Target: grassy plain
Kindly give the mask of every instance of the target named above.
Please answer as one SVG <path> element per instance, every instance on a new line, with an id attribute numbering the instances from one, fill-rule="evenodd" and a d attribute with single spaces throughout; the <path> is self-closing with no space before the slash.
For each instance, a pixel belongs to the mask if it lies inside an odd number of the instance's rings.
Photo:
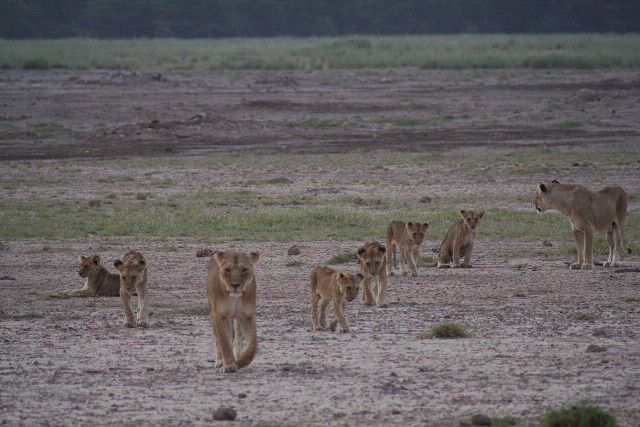
<path id="1" fill-rule="evenodd" d="M 567 68 L 586 69 L 616 67 L 636 67 L 640 65 L 640 34 L 490 35 L 467 35 L 446 36 L 354 36 L 331 38 L 211 39 L 137 39 L 129 40 L 67 39 L 45 40 L 0 40 L 0 67 L 32 69 L 62 68 L 77 69 L 132 69 L 155 70 L 197 69 L 223 70 L 242 69 L 292 70 L 414 67 L 432 69 L 505 68 Z"/>

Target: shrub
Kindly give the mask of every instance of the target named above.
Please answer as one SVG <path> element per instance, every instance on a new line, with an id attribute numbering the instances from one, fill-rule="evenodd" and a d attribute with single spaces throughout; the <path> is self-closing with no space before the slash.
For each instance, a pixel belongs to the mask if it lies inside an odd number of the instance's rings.
<path id="1" fill-rule="evenodd" d="M 461 338 L 470 336 L 470 333 L 462 326 L 454 322 L 445 322 L 435 326 L 427 333 L 419 335 L 419 339 L 432 338 Z"/>
<path id="2" fill-rule="evenodd" d="M 585 406 L 579 405 L 549 411 L 541 418 L 541 425 L 544 427 L 612 427 L 617 425 L 614 416 L 595 406 Z"/>

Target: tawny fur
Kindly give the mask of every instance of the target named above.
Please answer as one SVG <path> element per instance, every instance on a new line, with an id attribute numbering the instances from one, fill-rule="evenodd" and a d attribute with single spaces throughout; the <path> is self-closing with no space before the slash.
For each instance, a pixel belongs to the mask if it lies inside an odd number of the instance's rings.
<path id="1" fill-rule="evenodd" d="M 459 212 L 462 218 L 452 225 L 442 242 L 438 252 L 438 262 L 437 267 L 441 268 L 449 266 L 456 268 L 464 267 L 467 268 L 471 266 L 470 260 L 476 234 L 475 230 L 481 218 L 485 215 L 484 211 L 477 214 L 473 211 L 460 210 Z"/>
<path id="2" fill-rule="evenodd" d="M 400 253 L 400 263 L 401 271 L 403 275 L 407 274 L 407 266 L 413 277 L 417 275 L 417 268 L 419 261 L 419 254 L 420 248 L 430 224 L 425 223 L 393 221 L 388 226 L 386 237 L 387 249 L 386 258 L 387 275 L 393 275 L 392 266 L 392 257 L 393 259 L 393 268 L 397 268 L 396 255 L 396 245 Z"/>
<path id="3" fill-rule="evenodd" d="M 79 256 L 79 276 L 86 278 L 85 283 L 83 288 L 68 291 L 68 295 L 74 297 L 115 296 L 119 296 L 120 284 L 120 278 L 118 274 L 110 273 L 102 263 L 98 254 L 90 257 Z"/>
<path id="4" fill-rule="evenodd" d="M 555 180 L 547 184 L 539 184 L 534 204 L 535 208 L 541 213 L 550 209 L 557 210 L 568 216 L 576 244 L 577 252 L 577 263 L 571 264 L 571 268 L 593 269 L 593 240 L 595 232 L 605 232 L 609 248 L 609 254 L 608 261 L 603 265 L 613 267 L 621 265 L 619 256 L 626 250 L 629 254 L 631 249 L 625 248 L 624 233 L 624 224 L 626 216 L 628 199 L 627 193 L 621 188 L 616 186 L 609 186 L 597 192 L 588 190 L 585 186 L 573 184 L 561 184 Z"/>
<path id="5" fill-rule="evenodd" d="M 321 330 L 326 329 L 326 314 L 329 303 L 332 303 L 333 308 L 336 318 L 331 322 L 329 327 L 331 331 L 335 331 L 337 324 L 340 324 L 340 332 L 344 333 L 349 331 L 344 315 L 347 301 L 353 301 L 357 296 L 363 277 L 361 273 L 354 275 L 349 274 L 342 271 L 336 271 L 328 267 L 318 266 L 313 269 L 310 275 L 311 313 L 312 322 L 314 330 Z"/>
<path id="6" fill-rule="evenodd" d="M 364 278 L 362 282 L 362 301 L 364 305 L 372 305 L 375 303 L 379 307 L 387 307 L 385 300 L 387 284 L 386 269 L 387 271 L 386 260 L 386 248 L 377 242 L 369 242 L 357 250 L 357 256 L 360 263 L 360 272 Z M 372 280 L 374 282 L 372 287 L 371 285 Z"/>
<path id="7" fill-rule="evenodd" d="M 214 253 L 209 262 L 206 288 L 212 328 L 215 336 L 216 348 L 216 361 L 215 366 L 223 373 L 233 372 L 250 364 L 257 352 L 256 305 L 256 284 L 254 274 L 254 266 L 259 260 L 259 252 L 253 252 L 248 255 L 238 252 L 228 251 Z M 243 340 L 246 340 L 246 345 L 243 349 Z"/>
<path id="8" fill-rule="evenodd" d="M 120 295 L 125 313 L 124 326 L 129 327 L 149 327 L 149 297 L 147 287 L 147 262 L 139 252 L 131 251 L 124 255 L 123 260 L 115 260 L 114 267 L 119 271 L 120 285 Z M 134 304 L 132 296 L 137 294 L 138 301 L 137 319 L 134 320 Z"/>

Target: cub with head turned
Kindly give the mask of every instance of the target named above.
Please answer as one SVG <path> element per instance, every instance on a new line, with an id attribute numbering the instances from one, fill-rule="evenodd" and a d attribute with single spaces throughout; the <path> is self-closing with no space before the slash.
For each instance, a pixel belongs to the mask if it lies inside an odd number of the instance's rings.
<path id="1" fill-rule="evenodd" d="M 312 322 L 314 330 L 321 330 L 326 328 L 326 313 L 329 303 L 332 303 L 334 312 L 336 318 L 331 323 L 329 327 L 331 331 L 335 331 L 337 323 L 340 323 L 340 332 L 348 332 L 349 330 L 344 315 L 347 301 L 353 301 L 357 296 L 363 276 L 359 273 L 355 275 L 348 274 L 342 271 L 335 271 L 329 267 L 319 266 L 313 269 L 310 276 L 311 306 L 311 312 Z M 320 304 L 320 312 L 317 311 Z"/>
<path id="2" fill-rule="evenodd" d="M 477 213 L 470 211 L 460 210 L 459 212 L 462 218 L 451 227 L 441 243 L 438 254 L 438 261 L 437 268 L 447 267 L 451 263 L 452 268 L 466 267 L 470 267 L 470 259 L 476 233 L 476 228 L 480 220 L 485 215 L 484 211 Z M 459 262 L 462 257 L 464 262 Z"/>
<path id="3" fill-rule="evenodd" d="M 259 260 L 259 252 L 253 252 L 248 255 L 232 251 L 214 253 L 209 262 L 206 287 L 211 323 L 215 337 L 216 347 L 216 360 L 215 365 L 221 373 L 235 372 L 240 368 L 249 365 L 254 358 L 257 351 L 256 304 L 256 282 L 254 276 L 254 267 Z M 248 341 L 243 350 L 243 340 Z"/>
<path id="4" fill-rule="evenodd" d="M 418 223 L 411 222 L 405 223 L 401 221 L 392 221 L 388 227 L 386 236 L 387 244 L 387 255 L 386 266 L 388 275 L 393 275 L 392 266 L 392 256 L 393 258 L 393 268 L 397 268 L 396 255 L 396 245 L 400 252 L 400 265 L 402 274 L 406 276 L 407 272 L 406 267 L 411 271 L 412 276 L 417 276 L 417 267 L 419 260 L 419 251 L 427 230 L 429 229 L 429 223 Z"/>
<path id="5" fill-rule="evenodd" d="M 362 282 L 362 300 L 364 305 L 373 305 L 374 301 L 378 307 L 386 307 L 387 303 L 384 301 L 386 294 L 387 282 L 386 269 L 387 271 L 386 258 L 386 248 L 377 242 L 369 242 L 357 250 L 357 256 L 360 263 L 360 272 L 364 278 Z M 370 287 L 372 281 L 375 283 Z"/>
<path id="6" fill-rule="evenodd" d="M 120 295 L 125 312 L 124 326 L 128 327 L 149 327 L 148 315 L 149 309 L 149 298 L 147 290 L 147 262 L 139 252 L 129 251 L 122 260 L 115 260 L 114 267 L 119 271 L 120 279 Z M 137 293 L 138 301 L 138 305 L 137 320 L 134 321 L 134 304 L 131 296 Z"/>
<path id="7" fill-rule="evenodd" d="M 79 276 L 86 278 L 85 283 L 83 288 L 68 291 L 68 295 L 73 297 L 102 296 L 120 296 L 120 275 L 109 272 L 105 266 L 101 262 L 101 258 L 97 255 L 90 257 L 79 256 Z"/>

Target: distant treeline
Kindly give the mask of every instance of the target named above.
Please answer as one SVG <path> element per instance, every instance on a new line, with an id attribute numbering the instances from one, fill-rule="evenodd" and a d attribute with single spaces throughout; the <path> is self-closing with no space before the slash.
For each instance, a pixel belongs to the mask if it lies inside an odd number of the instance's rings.
<path id="1" fill-rule="evenodd" d="M 188 0 L 180 1 L 158 0 L 0 0 L 0 38 L 45 38 L 78 37 L 112 38 L 155 37 L 197 38 L 294 36 L 299 37 L 315 36 L 417 34 L 613 32 L 640 32 L 640 0 L 367 0 Z"/>

